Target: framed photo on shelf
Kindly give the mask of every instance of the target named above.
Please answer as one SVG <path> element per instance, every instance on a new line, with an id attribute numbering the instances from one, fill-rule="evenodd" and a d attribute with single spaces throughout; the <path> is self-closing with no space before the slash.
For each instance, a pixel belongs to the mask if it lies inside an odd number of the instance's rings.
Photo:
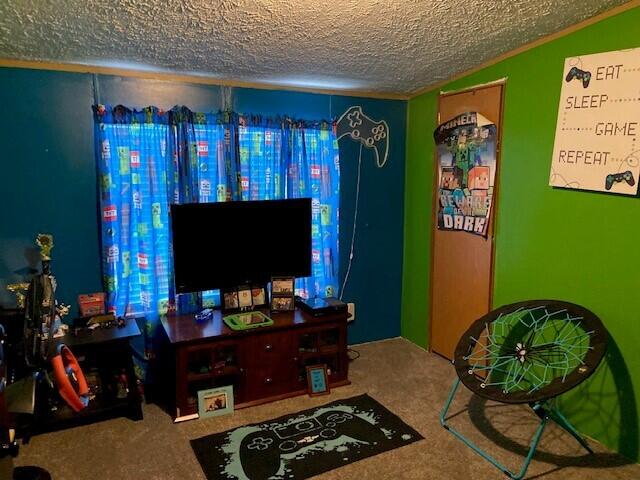
<path id="1" fill-rule="evenodd" d="M 253 284 L 251 289 L 252 303 L 253 307 L 259 307 L 266 306 L 267 304 L 266 290 L 264 285 L 257 285 Z"/>
<path id="2" fill-rule="evenodd" d="M 198 408 L 199 418 L 208 418 L 232 413 L 234 410 L 233 385 L 198 391 Z"/>
<path id="3" fill-rule="evenodd" d="M 238 304 L 239 308 L 244 310 L 249 309 L 253 306 L 252 299 L 252 289 L 247 285 L 238 288 Z"/>
<path id="4" fill-rule="evenodd" d="M 234 288 L 235 289 L 226 289 L 222 290 L 222 309 L 225 311 L 238 310 L 239 306 L 238 290 Z"/>
<path id="5" fill-rule="evenodd" d="M 294 298 L 291 296 L 280 297 L 272 296 L 271 301 L 271 310 L 277 312 L 291 311 L 294 310 Z"/>
<path id="6" fill-rule="evenodd" d="M 293 296 L 295 288 L 295 277 L 272 277 L 271 283 L 271 287 L 272 295 L 289 295 Z"/>
<path id="7" fill-rule="evenodd" d="M 291 311 L 295 309 L 294 293 L 295 289 L 295 277 L 272 277 L 271 284 L 271 299 L 270 306 L 271 311 L 278 312 Z"/>
<path id="8" fill-rule="evenodd" d="M 307 380 L 307 387 L 308 395 L 312 397 L 329 394 L 330 390 L 328 378 L 327 366 L 324 364 L 320 365 L 306 366 Z"/>

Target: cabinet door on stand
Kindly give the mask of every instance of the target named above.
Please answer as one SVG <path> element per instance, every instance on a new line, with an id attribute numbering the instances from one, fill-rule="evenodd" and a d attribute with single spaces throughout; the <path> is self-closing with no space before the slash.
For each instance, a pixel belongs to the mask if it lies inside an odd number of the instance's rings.
<path id="1" fill-rule="evenodd" d="M 330 384 L 346 380 L 347 376 L 348 360 L 344 354 L 346 350 L 346 330 L 343 325 L 337 324 L 308 329 L 297 334 L 294 339 L 297 362 L 296 380 L 298 384 L 298 389 L 307 389 L 306 366 L 326 364 Z"/>
<path id="2" fill-rule="evenodd" d="M 180 347 L 177 357 L 177 373 L 178 371 L 176 388 L 177 398 L 178 416 L 198 413 L 198 391 L 231 385 L 234 391 L 234 402 L 241 403 L 245 394 L 243 369 L 241 367 L 240 347 L 235 341 L 222 341 L 209 344 Z"/>

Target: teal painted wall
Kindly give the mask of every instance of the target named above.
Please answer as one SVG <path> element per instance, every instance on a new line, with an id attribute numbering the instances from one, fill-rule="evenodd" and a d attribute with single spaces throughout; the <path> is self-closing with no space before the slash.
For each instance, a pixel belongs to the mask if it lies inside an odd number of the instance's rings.
<path id="1" fill-rule="evenodd" d="M 235 111 L 268 115 L 280 114 L 305 119 L 332 119 L 353 105 L 361 105 L 367 115 L 387 121 L 391 131 L 389 160 L 384 169 L 376 169 L 373 151 L 364 148 L 359 218 L 354 262 L 344 298 L 357 304 L 357 319 L 349 328 L 349 341 L 355 343 L 398 336 L 400 332 L 400 310 L 403 220 L 406 101 L 384 100 L 272 90 L 243 89 L 108 76 L 5 68 L 0 68 L 0 105 L 4 106 L 0 120 L 0 198 L 4 207 L 0 212 L 0 305 L 13 305 L 13 297 L 4 288 L 5 284 L 26 279 L 25 269 L 38 266 L 39 260 L 33 241 L 37 232 L 52 232 L 55 237 L 52 267 L 59 284 L 58 299 L 75 305 L 76 294 L 101 290 L 100 255 L 91 105 L 95 102 L 140 108 L 151 104 L 167 110 L 175 105 L 185 105 L 195 111 L 217 111 L 223 107 L 223 97 Z M 341 166 L 340 267 L 342 274 L 346 271 L 354 210 L 359 145 L 346 137 L 340 141 Z"/>
<path id="2" fill-rule="evenodd" d="M 445 86 L 442 90 L 455 90 L 507 77 L 497 219 L 494 306 L 531 298 L 558 298 L 584 305 L 599 315 L 610 332 L 611 340 L 606 362 L 595 376 L 576 392 L 563 399 L 563 408 L 582 431 L 632 459 L 638 460 L 638 414 L 640 394 L 640 314 L 636 302 L 640 289 L 640 199 L 550 188 L 548 181 L 564 61 L 568 57 L 640 46 L 640 8 L 635 8 L 503 61 Z M 402 317 L 401 324 L 402 335 L 423 347 L 428 346 L 429 286 L 432 175 L 434 170 L 432 133 L 436 126 L 437 92 L 430 92 L 411 100 L 408 109 L 407 152 L 405 188 L 405 224 Z"/>

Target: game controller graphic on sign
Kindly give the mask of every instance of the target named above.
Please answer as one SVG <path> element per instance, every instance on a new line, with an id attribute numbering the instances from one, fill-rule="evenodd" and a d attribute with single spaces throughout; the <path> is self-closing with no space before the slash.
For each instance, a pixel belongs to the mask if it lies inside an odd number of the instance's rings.
<path id="1" fill-rule="evenodd" d="M 337 132 L 337 140 L 348 135 L 354 140 L 358 141 L 364 146 L 375 151 L 376 158 L 376 163 L 379 169 L 385 165 L 388 157 L 389 141 L 389 128 L 385 120 L 375 121 L 364 114 L 361 106 L 352 106 L 341 115 L 337 122 L 336 128 Z"/>
<path id="2" fill-rule="evenodd" d="M 588 88 L 591 78 L 591 72 L 580 69 L 574 65 L 570 70 L 565 78 L 565 82 L 570 82 L 574 79 L 578 79 L 582 81 L 583 88 Z"/>

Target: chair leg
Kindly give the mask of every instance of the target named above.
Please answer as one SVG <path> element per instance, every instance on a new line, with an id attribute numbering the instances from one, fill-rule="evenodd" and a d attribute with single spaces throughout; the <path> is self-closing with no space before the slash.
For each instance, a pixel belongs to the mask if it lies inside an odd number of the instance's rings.
<path id="1" fill-rule="evenodd" d="M 461 382 L 459 378 L 456 378 L 449 394 L 446 402 L 440 414 L 440 423 L 445 429 L 449 429 L 446 423 L 446 415 L 450 407 L 454 397 Z"/>
<path id="2" fill-rule="evenodd" d="M 550 410 L 549 415 L 552 420 L 576 439 L 584 449 L 591 454 L 594 453 L 584 437 L 580 434 L 577 430 L 566 418 L 561 412 L 556 409 L 552 407 Z"/>
<path id="3" fill-rule="evenodd" d="M 452 403 L 460 383 L 460 379 L 456 379 L 453 385 L 443 409 L 440 415 L 440 422 L 442 426 L 475 452 L 492 464 L 512 480 L 521 480 L 525 475 L 532 460 L 540 440 L 549 418 L 547 413 L 540 414 L 536 411 L 540 418 L 540 422 L 531 440 L 529 450 L 525 458 L 523 465 L 518 473 L 514 473 L 495 459 L 482 450 L 470 440 L 447 424 L 446 419 L 446 415 Z"/>

